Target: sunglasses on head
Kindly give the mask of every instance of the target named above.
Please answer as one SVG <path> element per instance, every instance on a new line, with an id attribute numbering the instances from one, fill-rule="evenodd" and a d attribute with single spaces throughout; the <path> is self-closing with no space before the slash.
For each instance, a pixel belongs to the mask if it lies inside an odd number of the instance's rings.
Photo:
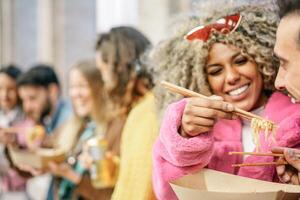
<path id="1" fill-rule="evenodd" d="M 234 14 L 236 15 L 232 15 L 224 17 L 218 20 L 214 23 L 205 26 L 201 26 L 203 25 L 194 28 L 189 32 L 186 34 L 185 39 L 189 40 L 190 41 L 197 39 L 204 41 L 204 42 L 208 40 L 212 31 L 213 30 L 214 30 L 223 34 L 228 34 L 234 32 L 238 27 L 240 23 L 242 16 L 239 14 Z"/>

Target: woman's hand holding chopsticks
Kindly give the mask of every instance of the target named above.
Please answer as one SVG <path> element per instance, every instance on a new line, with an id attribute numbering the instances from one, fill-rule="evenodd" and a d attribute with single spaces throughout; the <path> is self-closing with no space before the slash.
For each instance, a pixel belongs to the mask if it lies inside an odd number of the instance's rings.
<path id="1" fill-rule="evenodd" d="M 278 177 L 281 182 L 286 183 L 298 185 L 300 185 L 300 150 L 298 149 L 291 148 L 273 147 L 272 150 L 273 153 L 281 153 L 285 156 L 279 157 L 278 160 L 280 162 L 286 162 L 289 164 L 287 165 L 277 165 L 276 168 L 277 173 Z"/>
<path id="2" fill-rule="evenodd" d="M 214 125 L 218 119 L 232 119 L 233 115 L 232 111 L 234 110 L 233 105 L 223 101 L 222 97 L 216 96 L 212 96 L 207 99 L 196 97 L 188 98 L 187 101 L 182 118 L 181 130 L 180 131 L 181 135 L 185 137 L 192 137 L 211 130 Z"/>

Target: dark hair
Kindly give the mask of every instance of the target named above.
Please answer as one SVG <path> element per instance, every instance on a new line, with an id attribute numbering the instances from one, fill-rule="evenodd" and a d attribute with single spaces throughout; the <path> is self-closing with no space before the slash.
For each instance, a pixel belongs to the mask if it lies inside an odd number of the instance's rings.
<path id="1" fill-rule="evenodd" d="M 59 87 L 59 82 L 57 76 L 55 72 L 51 66 L 42 64 L 38 64 L 29 69 L 29 70 L 18 78 L 17 83 L 18 87 L 27 85 L 40 86 L 47 88 L 49 85 L 53 83 L 58 85 Z"/>
<path id="2" fill-rule="evenodd" d="M 300 16 L 300 1 L 298 0 L 277 0 L 277 3 L 279 7 L 279 12 L 280 18 L 282 18 L 289 15 L 296 14 Z"/>
<path id="3" fill-rule="evenodd" d="M 116 85 L 109 93 L 109 97 L 112 101 L 115 106 L 120 107 L 126 107 L 129 111 L 132 104 L 140 96 L 130 84 L 140 78 L 137 76 L 136 65 L 137 61 L 141 55 L 145 52 L 150 45 L 150 41 L 140 32 L 136 29 L 132 27 L 122 26 L 113 28 L 107 33 L 100 34 L 95 47 L 96 51 L 101 52 L 101 58 L 103 62 L 107 64 L 111 67 L 115 77 Z M 140 74 L 144 79 L 145 75 Z"/>
<path id="4" fill-rule="evenodd" d="M 22 73 L 20 69 L 18 69 L 20 68 L 14 65 L 6 65 L 8 66 L 3 66 L 0 70 L 0 74 L 2 74 L 2 73 L 7 75 L 13 79 L 16 80 L 21 74 Z"/>

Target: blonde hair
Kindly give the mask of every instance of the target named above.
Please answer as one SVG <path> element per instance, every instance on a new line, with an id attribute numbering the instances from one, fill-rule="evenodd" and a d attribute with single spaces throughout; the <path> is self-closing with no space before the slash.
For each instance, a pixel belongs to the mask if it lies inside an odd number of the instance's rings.
<path id="1" fill-rule="evenodd" d="M 152 64 L 155 75 L 157 81 L 165 80 L 197 92 L 207 95 L 213 94 L 207 81 L 207 75 L 205 71 L 205 67 L 210 48 L 215 43 L 222 43 L 232 45 L 240 48 L 242 53 L 246 55 L 255 61 L 263 77 L 264 83 L 264 90 L 275 90 L 273 85 L 277 71 L 278 63 L 273 57 L 273 49 L 275 41 L 276 31 L 279 19 L 273 9 L 251 6 L 241 6 L 241 7 L 225 9 L 221 11 L 210 11 L 210 17 L 205 16 L 193 16 L 188 18 L 174 36 L 162 42 L 151 52 Z M 184 36 L 192 29 L 200 25 L 210 24 L 220 18 L 226 16 L 230 15 L 240 13 L 242 19 L 240 24 L 236 31 L 230 34 L 224 35 L 214 31 L 206 42 L 199 40 L 195 40 L 191 42 L 184 39 Z M 180 98 L 180 96 L 171 94 L 167 92 L 158 85 L 155 90 L 159 112 L 163 111 L 168 104 Z M 227 6 L 218 5 L 218 7 L 223 8 Z"/>

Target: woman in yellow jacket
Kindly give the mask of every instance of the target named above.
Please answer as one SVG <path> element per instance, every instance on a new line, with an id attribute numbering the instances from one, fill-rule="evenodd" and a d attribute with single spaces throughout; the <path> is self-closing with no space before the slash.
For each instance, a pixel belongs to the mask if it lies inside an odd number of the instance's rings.
<path id="1" fill-rule="evenodd" d="M 112 200 L 127 200 L 131 199 L 138 200 L 151 200 L 155 199 L 152 187 L 152 147 L 158 134 L 158 122 L 155 110 L 155 99 L 151 89 L 153 85 L 146 84 L 143 82 L 152 82 L 150 74 L 146 70 L 145 66 L 137 63 L 136 66 L 137 75 L 139 78 L 138 88 L 143 91 L 144 95 L 133 108 L 129 113 L 129 114 L 122 133 L 121 144 L 121 155 L 119 176 L 115 188 L 113 195 Z"/>

